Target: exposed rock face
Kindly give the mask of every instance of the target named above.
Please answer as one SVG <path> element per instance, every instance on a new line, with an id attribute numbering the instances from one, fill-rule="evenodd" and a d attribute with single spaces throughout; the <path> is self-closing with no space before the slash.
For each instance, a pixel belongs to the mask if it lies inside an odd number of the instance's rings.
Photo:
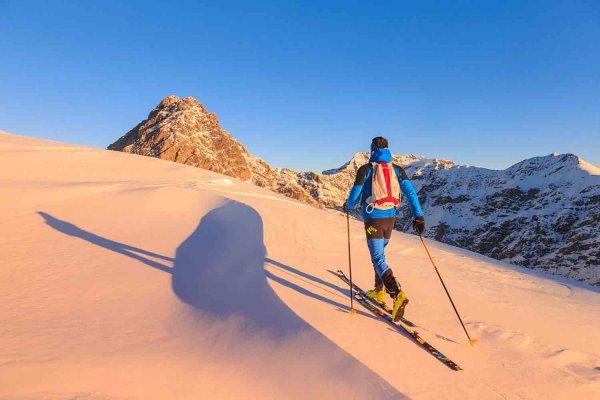
<path id="1" fill-rule="evenodd" d="M 266 162 L 250 154 L 247 149 L 220 126 L 216 114 L 208 112 L 204 106 L 193 97 L 180 98 L 176 96 L 167 96 L 150 113 L 147 118 L 107 148 L 111 150 L 121 151 L 164 159 L 217 172 L 246 181 L 251 181 L 255 184 L 284 194 L 290 197 L 315 205 L 320 205 L 304 187 L 298 184 L 289 170 L 272 169 Z"/>
<path id="2" fill-rule="evenodd" d="M 394 157 L 394 163 L 401 165 L 412 179 L 424 209 L 427 227 L 426 236 L 519 265 L 569 277 L 600 286 L 600 169 L 589 164 L 572 154 L 552 155 L 528 159 L 502 171 L 455 165 L 452 161 L 407 155 Z M 304 202 L 323 207 L 339 209 L 345 200 L 359 167 L 368 162 L 369 153 L 358 153 L 342 167 L 318 173 L 271 168 L 268 163 L 250 154 L 246 148 L 220 127 L 215 115 L 210 113 L 195 99 L 169 96 L 160 103 L 145 120 L 108 148 L 157 157 L 211 170 L 244 180 Z M 412 219 L 407 204 L 402 203 L 396 225 L 397 229 L 410 233 Z"/>
<path id="3" fill-rule="evenodd" d="M 242 180 L 248 180 L 252 177 L 246 158 L 248 151 L 227 132 L 221 128 L 216 115 L 208 112 L 197 100 L 191 97 L 181 99 L 176 96 L 169 96 L 162 100 L 150 113 L 147 119 L 143 121 L 114 143 L 110 145 L 108 149 L 155 157 L 214 171 L 238 178 Z"/>

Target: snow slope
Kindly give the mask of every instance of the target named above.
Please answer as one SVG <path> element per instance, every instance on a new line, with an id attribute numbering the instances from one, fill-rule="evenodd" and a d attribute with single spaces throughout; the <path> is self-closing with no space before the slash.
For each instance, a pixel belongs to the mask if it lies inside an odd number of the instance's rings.
<path id="1" fill-rule="evenodd" d="M 395 232 L 389 248 L 389 261 L 412 301 L 406 315 L 422 326 L 420 333 L 465 370 L 452 372 L 404 336 L 392 330 L 357 305 L 358 314 L 348 315 L 347 288 L 327 270 L 346 267 L 346 224 L 342 214 L 315 208 L 223 175 L 167 161 L 64 144 L 0 133 L 0 251 L 2 262 L 0 276 L 0 399 L 125 399 L 270 398 L 559 399 L 587 399 L 600 397 L 600 292 L 573 281 L 545 276 L 430 240 L 430 248 L 470 332 L 479 342 L 471 349 L 417 237 Z M 370 286 L 373 275 L 360 222 L 352 220 L 353 276 L 362 287 Z"/>

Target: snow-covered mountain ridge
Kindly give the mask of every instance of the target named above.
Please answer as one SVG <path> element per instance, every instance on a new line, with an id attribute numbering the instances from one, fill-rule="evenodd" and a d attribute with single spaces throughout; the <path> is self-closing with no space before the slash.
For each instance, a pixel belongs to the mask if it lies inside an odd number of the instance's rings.
<path id="1" fill-rule="evenodd" d="M 411 175 L 424 207 L 430 228 L 427 234 L 439 240 L 515 264 L 577 279 L 595 285 L 600 285 L 600 174 L 590 172 L 589 164 L 572 154 L 552 155 L 525 160 L 505 170 L 497 171 L 474 167 L 454 166 L 439 168 L 430 165 L 417 163 L 407 166 L 407 172 Z M 398 218 L 401 230 L 409 230 L 409 211 L 404 205 L 400 213 L 406 218 Z"/>
<path id="2" fill-rule="evenodd" d="M 458 165 L 448 160 L 409 155 L 394 155 L 394 162 L 404 167 L 415 185 L 424 208 L 428 228 L 426 236 L 519 265 L 569 277 L 600 286 L 600 169 L 571 154 L 552 154 L 522 161 L 504 170 L 494 170 Z M 111 145 L 109 149 L 156 157 L 211 170 L 241 179 L 310 204 L 323 207 L 340 209 L 353 182 L 356 170 L 368 161 L 368 152 L 356 153 L 350 161 L 339 168 L 327 170 L 320 173 L 273 168 L 265 161 L 253 155 L 231 135 L 220 127 L 216 115 L 210 113 L 195 99 L 169 96 L 150 112 L 148 118 Z M 396 228 L 411 232 L 411 217 L 407 206 L 403 203 Z"/>

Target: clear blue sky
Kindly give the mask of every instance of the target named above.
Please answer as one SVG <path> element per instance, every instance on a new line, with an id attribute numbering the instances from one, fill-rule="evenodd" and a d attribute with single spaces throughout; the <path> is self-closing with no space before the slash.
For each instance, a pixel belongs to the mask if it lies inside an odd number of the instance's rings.
<path id="1" fill-rule="evenodd" d="M 145 118 L 150 110 L 166 95 L 194 96 L 219 116 L 220 123 L 254 153 L 276 166 L 318 170 L 339 166 L 357 151 L 367 151 L 373 135 L 387 135 L 395 154 L 411 153 L 451 159 L 459 163 L 502 169 L 524 158 L 556 152 L 573 152 L 600 166 L 600 1 L 577 1 L 243 1 L 170 2 L 136 1 L 32 1 L 0 0 L 0 129 L 15 133 L 101 147 L 105 147 Z"/>

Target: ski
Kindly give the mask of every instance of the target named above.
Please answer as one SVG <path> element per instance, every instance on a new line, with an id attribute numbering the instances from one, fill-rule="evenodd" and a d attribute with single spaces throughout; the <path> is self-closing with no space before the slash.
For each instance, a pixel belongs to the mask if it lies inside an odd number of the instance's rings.
<path id="1" fill-rule="evenodd" d="M 353 282 L 352 285 L 353 289 L 361 294 L 366 300 L 370 302 L 374 305 L 380 307 L 384 311 L 391 316 L 392 314 L 392 309 L 387 306 L 387 304 L 378 301 L 366 295 L 366 292 L 359 287 Z M 337 269 L 337 275 L 345 282 L 350 286 L 350 281 L 343 271 Z M 405 324 L 413 328 L 419 327 L 416 324 L 405 318 L 401 318 L 401 321 Z"/>
<path id="2" fill-rule="evenodd" d="M 449 368 L 456 371 L 463 370 L 458 365 L 423 339 L 418 333 L 418 332 L 402 323 L 402 321 L 394 322 L 389 314 L 388 314 L 368 300 L 357 290 L 354 297 L 361 305 L 386 322 L 391 326 L 401 333 L 405 333 L 409 335 L 424 349 Z M 337 275 L 343 280 L 346 281 L 343 272 L 339 271 Z"/>

